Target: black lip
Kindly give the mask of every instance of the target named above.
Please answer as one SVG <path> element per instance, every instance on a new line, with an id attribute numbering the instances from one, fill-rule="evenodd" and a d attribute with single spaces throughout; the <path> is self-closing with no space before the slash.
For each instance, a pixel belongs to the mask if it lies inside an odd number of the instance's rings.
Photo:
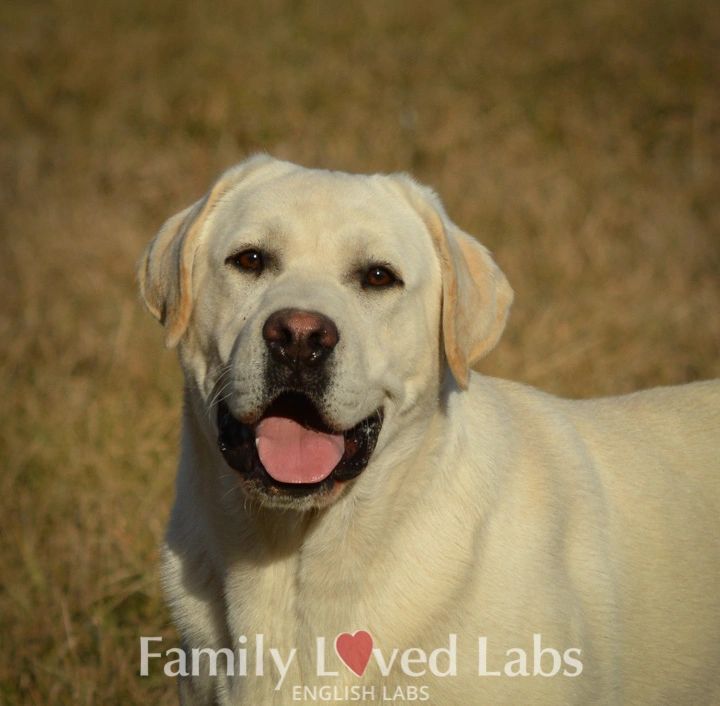
<path id="1" fill-rule="evenodd" d="M 345 440 L 345 451 L 340 461 L 327 478 L 316 483 L 302 484 L 283 483 L 275 480 L 267 472 L 260 461 L 255 444 L 255 424 L 243 423 L 232 415 L 226 403 L 222 401 L 218 406 L 218 446 L 227 464 L 241 474 L 245 480 L 270 495 L 282 495 L 297 498 L 327 491 L 338 481 L 348 481 L 358 476 L 367 465 L 376 445 L 383 421 L 383 410 L 379 409 L 351 428 L 342 432 Z M 261 418 L 270 414 L 286 416 L 297 419 L 305 426 L 327 432 L 340 432 L 328 425 L 310 399 L 301 392 L 283 392 L 267 407 Z"/>

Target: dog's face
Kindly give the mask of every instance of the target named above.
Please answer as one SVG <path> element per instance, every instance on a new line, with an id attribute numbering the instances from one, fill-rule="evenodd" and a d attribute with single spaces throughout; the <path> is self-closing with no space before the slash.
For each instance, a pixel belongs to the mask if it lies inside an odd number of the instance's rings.
<path id="1" fill-rule="evenodd" d="M 369 467 L 378 453 L 410 420 L 435 406 L 446 360 L 461 387 L 466 385 L 469 365 L 491 348 L 501 333 L 512 292 L 485 250 L 450 224 L 432 193 L 403 176 L 359 176 L 307 169 L 265 157 L 255 157 L 224 174 L 203 200 L 169 220 L 149 247 L 139 275 L 147 306 L 166 325 L 169 345 L 180 342 L 184 372 L 201 408 L 198 416 L 245 493 L 267 506 L 305 509 L 327 505 Z"/>

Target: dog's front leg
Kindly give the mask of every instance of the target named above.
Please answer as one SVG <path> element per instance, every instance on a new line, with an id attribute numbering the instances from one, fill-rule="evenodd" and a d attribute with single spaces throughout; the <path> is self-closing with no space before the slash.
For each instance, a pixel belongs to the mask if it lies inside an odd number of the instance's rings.
<path id="1" fill-rule="evenodd" d="M 205 676 L 180 676 L 178 679 L 178 689 L 180 706 L 220 706 L 216 697 L 215 686 L 211 677 Z"/>

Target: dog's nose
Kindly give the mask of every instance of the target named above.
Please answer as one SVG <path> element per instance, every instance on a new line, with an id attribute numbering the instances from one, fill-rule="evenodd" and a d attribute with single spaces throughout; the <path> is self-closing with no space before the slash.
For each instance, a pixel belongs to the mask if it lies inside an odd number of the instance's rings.
<path id="1" fill-rule="evenodd" d="M 263 326 L 262 335 L 274 360 L 290 368 L 297 370 L 301 368 L 318 366 L 326 360 L 339 341 L 339 334 L 336 326 L 331 319 L 317 312 L 289 308 L 277 311 L 270 315 Z"/>

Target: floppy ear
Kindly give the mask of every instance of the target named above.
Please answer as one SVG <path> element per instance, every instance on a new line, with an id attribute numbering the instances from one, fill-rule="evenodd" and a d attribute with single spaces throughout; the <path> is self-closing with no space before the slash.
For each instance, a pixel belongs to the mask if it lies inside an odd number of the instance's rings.
<path id="1" fill-rule="evenodd" d="M 486 248 L 449 220 L 439 199 L 431 190 L 421 186 L 405 175 L 400 175 L 398 180 L 406 196 L 425 224 L 432 238 L 440 261 L 442 273 L 442 334 L 446 360 L 460 388 L 467 389 L 471 367 L 493 349 L 502 334 L 513 298 L 513 292 L 505 276 L 496 264 Z"/>
<path id="2" fill-rule="evenodd" d="M 200 234 L 208 216 L 224 194 L 264 166 L 273 162 L 284 164 L 265 155 L 257 155 L 223 173 L 204 197 L 191 206 L 167 220 L 145 250 L 138 267 L 138 276 L 140 292 L 147 308 L 166 328 L 166 346 L 173 347 L 178 343 L 187 329 L 193 307 L 192 286 L 192 270 Z"/>

